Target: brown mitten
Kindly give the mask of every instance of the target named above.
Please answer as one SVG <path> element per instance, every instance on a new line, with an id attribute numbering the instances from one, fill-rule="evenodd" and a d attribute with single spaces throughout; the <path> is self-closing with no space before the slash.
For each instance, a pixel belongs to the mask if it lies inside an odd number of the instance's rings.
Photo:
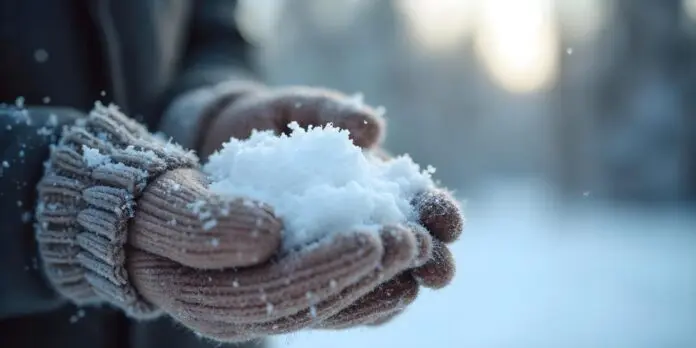
<path id="1" fill-rule="evenodd" d="M 158 315 L 158 308 L 138 291 L 128 273 L 129 255 L 127 244 L 191 265 L 204 268 L 217 268 L 263 262 L 275 252 L 280 242 L 281 223 L 263 206 L 231 203 L 225 206 L 228 210 L 213 225 L 195 208 L 202 203 L 215 204 L 215 199 L 191 184 L 200 178 L 178 176 L 179 183 L 168 181 L 168 192 L 159 191 L 147 201 L 142 197 L 151 182 L 171 177 L 171 173 L 187 171 L 195 174 L 198 163 L 196 156 L 175 145 L 154 137 L 141 126 L 123 115 L 116 108 L 98 105 L 87 119 L 72 127 L 65 129 L 59 143 L 52 150 L 45 174 L 39 185 L 36 237 L 47 278 L 59 292 L 77 304 L 109 303 L 120 308 L 133 317 L 144 318 Z M 185 195 L 197 195 L 188 212 L 171 210 L 172 203 L 191 198 Z M 179 192 L 179 186 L 191 189 Z"/>
<path id="2" fill-rule="evenodd" d="M 242 94 L 235 88 L 230 88 L 229 94 L 236 96 L 235 102 L 219 105 L 214 111 L 214 115 L 210 115 L 210 125 L 201 143 L 200 152 L 202 156 L 207 156 L 220 148 L 221 144 L 230 138 L 245 139 L 251 135 L 252 130 L 270 130 L 278 134 L 289 132 L 288 123 L 297 122 L 301 127 L 326 125 L 331 122 L 334 126 L 350 131 L 350 136 L 356 146 L 367 149 L 376 145 L 381 141 L 384 130 L 384 120 L 376 109 L 363 104 L 358 97 L 350 97 L 338 92 L 325 89 L 302 87 L 286 87 L 286 88 L 267 90 L 256 90 Z"/>
<path id="3" fill-rule="evenodd" d="M 396 278 L 377 287 L 369 294 L 359 299 L 349 307 L 318 325 L 319 328 L 330 329 L 339 329 L 352 327 L 360 325 L 379 325 L 385 323 L 403 312 L 405 308 L 415 300 L 420 286 L 435 289 L 441 289 L 450 283 L 455 274 L 455 266 L 454 259 L 447 246 L 458 238 L 463 228 L 463 218 L 459 207 L 455 200 L 446 192 L 441 190 L 437 190 L 424 193 L 414 199 L 414 204 L 419 214 L 419 224 L 409 225 L 419 240 L 422 248 L 421 255 L 427 255 L 426 259 L 422 259 Z M 426 245 L 430 246 L 431 250 L 426 254 Z"/>

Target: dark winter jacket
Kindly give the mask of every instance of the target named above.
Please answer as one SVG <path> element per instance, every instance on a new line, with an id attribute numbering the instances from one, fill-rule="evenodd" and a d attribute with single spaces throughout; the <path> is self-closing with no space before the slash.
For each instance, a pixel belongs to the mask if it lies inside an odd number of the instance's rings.
<path id="1" fill-rule="evenodd" d="M 235 28 L 233 19 L 235 0 L 0 0 L 0 102 L 13 103 L 20 96 L 29 111 L 28 115 L 0 111 L 0 187 L 0 347 L 64 347 L 77 348 L 204 347 L 217 345 L 204 341 L 167 319 L 138 323 L 129 320 L 116 310 L 108 308 L 75 308 L 53 291 L 42 278 L 34 241 L 31 215 L 35 202 L 35 186 L 41 176 L 50 145 L 61 125 L 72 122 L 91 108 L 96 100 L 117 103 L 127 114 L 134 115 L 156 132 L 162 111 L 173 97 L 187 90 L 241 76 L 246 66 L 246 45 Z"/>

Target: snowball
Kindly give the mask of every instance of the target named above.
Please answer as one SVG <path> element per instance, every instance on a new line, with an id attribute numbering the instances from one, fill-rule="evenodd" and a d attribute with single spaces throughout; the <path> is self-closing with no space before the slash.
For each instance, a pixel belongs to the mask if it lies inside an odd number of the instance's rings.
<path id="1" fill-rule="evenodd" d="M 304 130 L 296 123 L 290 123 L 291 135 L 277 136 L 270 132 L 255 132 L 246 140 L 230 139 L 220 151 L 212 155 L 203 169 L 211 178 L 210 189 L 221 196 L 231 198 L 246 198 L 265 203 L 273 207 L 275 213 L 284 223 L 283 249 L 287 250 L 312 243 L 329 234 L 347 232 L 356 228 L 373 229 L 381 225 L 401 223 L 415 220 L 416 215 L 410 203 L 415 194 L 434 186 L 430 171 L 424 171 L 407 156 L 402 156 L 386 162 L 379 160 L 353 144 L 347 131 L 336 128 L 331 125 Z"/>

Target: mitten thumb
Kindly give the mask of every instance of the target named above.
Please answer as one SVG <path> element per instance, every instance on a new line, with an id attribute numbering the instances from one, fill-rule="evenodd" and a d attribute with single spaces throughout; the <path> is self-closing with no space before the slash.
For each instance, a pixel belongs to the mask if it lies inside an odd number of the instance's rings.
<path id="1" fill-rule="evenodd" d="M 282 224 L 272 213 L 269 207 L 244 199 L 230 200 L 221 198 L 207 189 L 207 180 L 204 174 L 195 169 L 183 168 L 164 173 L 148 186 L 137 203 L 138 207 L 130 230 L 129 244 L 139 249 L 177 262 L 186 266 L 202 269 L 214 269 L 250 266 L 266 261 L 274 254 L 280 245 Z"/>

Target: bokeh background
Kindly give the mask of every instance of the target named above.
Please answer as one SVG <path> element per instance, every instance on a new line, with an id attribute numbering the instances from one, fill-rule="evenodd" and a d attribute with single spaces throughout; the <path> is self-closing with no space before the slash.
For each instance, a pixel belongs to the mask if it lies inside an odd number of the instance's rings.
<path id="1" fill-rule="evenodd" d="M 406 313 L 384 327 L 335 332 L 309 332 L 276 338 L 276 347 L 478 347 L 542 348 L 547 347 L 652 347 L 681 348 L 696 347 L 696 74 L 696 0 L 241 0 L 236 14 L 245 36 L 256 45 L 256 61 L 267 82 L 274 85 L 300 84 L 332 87 L 385 108 L 389 127 L 386 145 L 394 153 L 409 153 L 416 162 L 437 167 L 436 176 L 464 202 L 468 223 L 463 238 L 454 246 L 459 273 L 452 286 L 437 292 L 425 291 Z"/>

